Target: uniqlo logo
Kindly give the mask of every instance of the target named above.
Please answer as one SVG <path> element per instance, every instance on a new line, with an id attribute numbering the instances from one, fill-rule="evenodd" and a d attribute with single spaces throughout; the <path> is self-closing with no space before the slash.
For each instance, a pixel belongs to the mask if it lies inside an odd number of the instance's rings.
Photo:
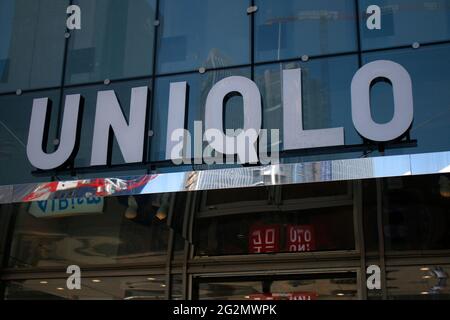
<path id="1" fill-rule="evenodd" d="M 250 229 L 249 240 L 249 253 L 260 253 L 279 252 L 279 226 L 275 225 L 266 226 L 255 226 Z"/>
<path id="2" fill-rule="evenodd" d="M 289 252 L 303 252 L 312 251 L 316 250 L 315 237 L 313 226 L 309 225 L 289 225 L 287 228 L 287 247 Z"/>

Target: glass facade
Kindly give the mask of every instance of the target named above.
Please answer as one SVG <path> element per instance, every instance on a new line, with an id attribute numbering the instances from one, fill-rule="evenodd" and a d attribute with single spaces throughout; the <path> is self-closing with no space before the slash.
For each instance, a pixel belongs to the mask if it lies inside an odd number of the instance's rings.
<path id="1" fill-rule="evenodd" d="M 65 40 L 64 36 L 66 20 L 65 13 L 70 1 L 39 0 L 31 2 L 24 0 L 3 0 L 0 4 L 0 93 L 14 92 L 19 89 L 24 90 L 59 87 L 61 83 L 65 50 Z"/>
<path id="2" fill-rule="evenodd" d="M 48 140 L 51 144 L 60 134 L 65 96 L 79 92 L 85 100 L 81 148 L 75 160 L 66 168 L 57 172 L 57 177 L 105 177 L 101 172 L 84 172 L 89 162 L 93 120 L 97 91 L 114 90 L 127 117 L 132 87 L 146 85 L 149 89 L 148 129 L 152 132 L 147 138 L 144 165 L 158 172 L 189 170 L 190 166 L 182 168 L 167 162 L 165 146 L 170 83 L 186 81 L 189 87 L 186 127 L 193 136 L 194 121 L 203 120 L 206 97 L 215 83 L 229 76 L 243 76 L 254 80 L 261 93 L 263 110 L 262 129 L 280 129 L 280 140 L 272 142 L 283 148 L 283 112 L 281 70 L 302 68 L 303 98 L 303 124 L 305 130 L 343 127 L 345 131 L 345 146 L 333 147 L 326 153 L 313 150 L 299 151 L 297 155 L 281 154 L 281 162 L 295 162 L 380 156 L 380 152 L 358 134 L 352 122 L 350 85 L 354 75 L 360 67 L 374 60 L 391 60 L 404 66 L 412 78 L 414 103 L 414 121 L 408 135 L 399 140 L 385 144 L 380 149 L 383 155 L 410 154 L 448 150 L 450 144 L 445 131 L 448 120 L 447 74 L 449 1 L 377 1 L 370 3 L 381 7 L 382 30 L 369 30 L 366 26 L 368 1 L 358 0 L 300 2 L 288 0 L 281 4 L 272 0 L 244 1 L 192 1 L 188 4 L 172 0 L 116 1 L 112 0 L 78 1 L 72 3 L 84 9 L 81 29 L 66 30 L 64 13 L 67 6 L 66 1 L 39 0 L 30 5 L 22 1 L 2 1 L 0 56 L 0 115 L 0 138 L 1 144 L 0 164 L 14 166 L 21 173 L 1 172 L 2 184 L 15 184 L 39 180 L 28 165 L 18 138 L 24 143 L 29 117 L 11 118 L 11 104 L 30 109 L 34 98 L 48 96 L 52 104 L 52 125 L 56 131 L 52 131 Z M 376 122 L 384 123 L 393 116 L 392 88 L 387 82 L 378 82 L 371 90 L 372 116 Z M 235 97 L 227 102 L 225 108 L 225 129 L 239 129 L 243 124 L 242 99 Z M 107 177 L 123 172 L 115 167 L 124 163 L 115 141 L 115 145 Z M 421 26 L 413 29 L 406 21 L 412 21 Z M 257 11 L 248 13 L 247 8 L 253 4 Z M 56 179 L 55 175 L 47 174 L 43 180 Z M 136 167 L 135 174 L 150 171 Z"/>
<path id="3" fill-rule="evenodd" d="M 79 0 L 72 3 L 83 9 L 83 19 L 82 32 L 72 31 L 68 42 L 65 84 L 81 84 L 95 82 L 102 82 L 106 79 L 113 80 L 144 76 L 151 76 L 153 72 L 153 50 L 155 34 L 154 26 L 156 7 L 156 0 L 128 0 L 124 1 L 104 0 L 97 1 Z"/>
<path id="4" fill-rule="evenodd" d="M 27 188 L 20 184 L 81 180 L 82 188 L 108 193 L 89 179 L 196 171 L 225 167 L 206 163 L 178 166 L 166 159 L 166 144 L 170 83 L 187 82 L 186 128 L 194 136 L 194 121 L 205 121 L 205 103 L 212 86 L 230 75 L 252 79 L 262 96 L 262 129 L 280 129 L 279 140 L 267 142 L 283 149 L 283 70 L 301 69 L 303 114 L 301 121 L 305 130 L 343 127 L 345 131 L 345 146 L 281 152 L 281 164 L 329 160 L 342 160 L 450 151 L 449 125 L 450 49 L 450 0 L 339 0 L 296 1 L 254 0 L 73 0 L 0 0 L 0 296 L 9 299 L 237 299 L 249 300 L 450 299 L 446 282 L 450 266 L 449 167 L 422 176 L 398 177 L 297 184 L 308 181 L 307 177 L 296 177 L 295 184 L 271 186 L 250 183 L 254 177 L 240 176 L 239 165 L 228 165 L 238 170 L 227 176 L 216 176 L 217 181 L 204 181 L 203 191 L 179 192 L 151 191 L 155 194 L 137 195 L 145 188 L 137 182 L 135 193 L 120 190 L 117 196 L 74 198 L 63 187 L 55 200 L 3 204 L 2 193 L 10 187 Z M 391 60 L 403 66 L 412 78 L 414 121 L 406 134 L 395 140 L 377 145 L 361 136 L 353 125 L 351 83 L 357 70 L 376 60 Z M 95 116 L 99 91 L 113 90 L 128 122 L 132 88 L 148 87 L 147 111 L 143 162 L 126 166 L 118 142 L 110 138 L 111 154 L 108 165 L 90 169 Z M 51 105 L 43 150 L 49 153 L 59 148 L 66 97 L 81 94 L 80 142 L 76 153 L 64 167 L 49 171 L 36 170 L 28 161 L 26 149 L 33 99 L 48 97 Z M 387 123 L 394 115 L 393 87 L 389 81 L 378 81 L 370 87 L 371 117 L 378 123 Z M 243 97 L 235 95 L 223 104 L 223 129 L 241 129 L 244 123 Z M 82 290 L 71 291 L 66 286 L 68 264 L 82 267 Z M 66 25 L 68 5 L 81 7 L 81 29 L 69 30 Z M 379 265 L 382 283 L 380 289 L 368 290 L 366 267 Z M 382 29 L 368 29 L 369 5 L 379 6 Z M 218 182 L 247 180 L 247 188 L 217 189 Z M 323 173 L 312 165 L 308 174 L 315 177 Z"/>
<path id="5" fill-rule="evenodd" d="M 356 15 L 355 0 L 331 1 L 326 0 L 312 1 L 304 1 L 286 0 L 281 6 L 277 0 L 259 0 L 254 2 L 258 7 L 258 13 L 255 17 L 255 62 L 272 61 L 296 58 L 306 55 L 315 56 L 357 51 L 357 31 L 355 27 Z"/>

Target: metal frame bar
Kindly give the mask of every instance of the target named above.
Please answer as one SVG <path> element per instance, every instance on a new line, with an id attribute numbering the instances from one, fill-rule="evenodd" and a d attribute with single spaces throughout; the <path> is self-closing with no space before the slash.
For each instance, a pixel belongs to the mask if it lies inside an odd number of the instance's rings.
<path id="1" fill-rule="evenodd" d="M 363 213 L 362 194 L 362 185 L 361 181 L 355 181 L 353 185 L 354 203 L 354 210 L 355 226 L 354 224 L 355 232 L 355 237 L 356 249 L 360 254 L 360 273 L 358 274 L 359 278 L 358 281 L 360 294 L 360 298 L 364 300 L 367 299 L 366 278 L 365 276 L 366 272 L 366 253 L 364 235 Z"/>
<path id="2" fill-rule="evenodd" d="M 385 301 L 388 297 L 387 288 L 387 277 L 385 259 L 385 254 L 384 233 L 383 226 L 384 228 L 383 215 L 383 193 L 382 195 L 383 189 L 383 182 L 380 178 L 375 181 L 376 185 L 377 195 L 377 226 L 378 232 L 379 252 L 379 256 L 381 275 L 381 284 L 382 296 Z"/>
<path id="3" fill-rule="evenodd" d="M 169 228 L 168 242 L 167 249 L 166 268 L 165 272 L 166 278 L 165 297 L 167 300 L 170 299 L 172 289 L 171 282 L 172 277 L 171 274 L 171 266 L 173 258 L 174 240 L 175 236 L 175 232 L 172 227 L 172 224 L 174 212 L 175 198 L 173 193 L 170 198 L 170 203 L 169 212 L 167 220 L 167 224 Z"/>

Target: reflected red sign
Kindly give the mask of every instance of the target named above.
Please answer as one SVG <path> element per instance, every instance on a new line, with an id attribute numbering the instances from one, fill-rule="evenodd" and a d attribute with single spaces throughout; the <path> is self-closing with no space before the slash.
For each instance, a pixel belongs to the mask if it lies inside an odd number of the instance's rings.
<path id="1" fill-rule="evenodd" d="M 316 293 L 312 292 L 293 292 L 291 293 L 269 293 L 257 294 L 253 294 L 249 296 L 249 300 L 306 300 L 304 301 L 311 300 L 316 300 L 318 296 Z"/>
<path id="2" fill-rule="evenodd" d="M 314 229 L 312 225 L 287 225 L 287 248 L 289 252 L 303 252 L 312 251 L 316 250 L 316 245 Z"/>
<path id="3" fill-rule="evenodd" d="M 280 227 L 277 225 L 259 225 L 251 227 L 249 235 L 249 253 L 263 253 L 278 252 L 280 249 L 279 241 Z"/>
<path id="4" fill-rule="evenodd" d="M 22 201 L 27 202 L 42 200 L 48 200 L 51 196 L 59 198 L 75 198 L 98 197 L 103 197 L 113 195 L 120 195 L 131 191 L 138 193 L 151 181 L 155 179 L 158 175 L 144 175 L 146 176 L 133 177 L 129 179 L 111 178 L 100 178 L 85 180 L 69 181 L 65 182 L 55 181 L 38 185 L 34 190 L 23 197 Z"/>

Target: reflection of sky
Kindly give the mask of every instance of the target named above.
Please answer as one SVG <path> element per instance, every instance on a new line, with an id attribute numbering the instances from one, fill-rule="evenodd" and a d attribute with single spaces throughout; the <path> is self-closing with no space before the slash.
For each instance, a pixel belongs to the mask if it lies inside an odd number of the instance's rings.
<path id="1" fill-rule="evenodd" d="M 411 155 L 411 167 L 413 174 L 418 174 L 439 173 L 450 172 L 450 152 L 439 152 L 441 153 L 421 154 Z"/>
<path id="2" fill-rule="evenodd" d="M 393 156 L 372 158 L 373 162 L 373 173 L 374 177 L 386 177 L 390 176 L 413 175 L 428 174 L 450 172 L 450 152 L 441 152 L 437 153 L 429 153 L 399 156 Z"/>
<path id="3" fill-rule="evenodd" d="M 450 152 L 441 152 L 439 153 L 431 153 L 411 155 L 388 156 L 363 159 L 351 160 L 347 160 L 342 168 L 342 162 L 336 161 L 336 167 L 337 171 L 332 173 L 327 171 L 327 163 L 334 167 L 334 163 L 322 162 L 320 167 L 326 177 L 320 177 L 320 180 L 338 180 L 343 177 L 342 174 L 347 178 L 355 179 L 366 178 L 374 178 L 415 175 L 450 172 Z M 188 172 L 177 172 L 173 173 L 162 174 L 151 181 L 144 187 L 141 193 L 158 193 L 183 191 L 188 177 Z M 293 164 L 295 173 L 303 172 L 308 175 L 314 173 L 315 163 Z M 304 181 L 300 180 L 296 180 L 297 175 L 292 175 L 293 183 L 300 183 L 306 181 L 313 181 L 319 177 L 308 177 Z M 345 172 L 350 168 L 350 175 L 346 176 L 349 172 Z M 209 173 L 205 172 L 206 176 Z"/>
<path id="4" fill-rule="evenodd" d="M 374 177 L 398 176 L 403 175 L 409 175 L 411 171 L 410 166 L 410 160 L 409 156 L 391 156 L 389 157 L 382 157 L 372 158 L 373 162 L 373 173 Z"/>
<path id="5" fill-rule="evenodd" d="M 187 173 L 181 172 L 176 173 L 164 174 L 158 176 L 152 180 L 143 188 L 141 193 L 145 194 L 148 193 L 153 193 L 174 192 L 184 190 L 184 186 L 185 184 Z"/>

